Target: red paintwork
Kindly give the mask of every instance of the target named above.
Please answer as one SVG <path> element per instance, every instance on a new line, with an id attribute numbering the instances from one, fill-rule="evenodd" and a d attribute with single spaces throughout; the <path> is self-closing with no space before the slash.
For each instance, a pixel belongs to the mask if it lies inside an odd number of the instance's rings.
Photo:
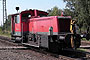
<path id="1" fill-rule="evenodd" d="M 53 32 L 61 32 L 59 31 L 64 29 L 63 28 L 68 32 L 70 31 L 67 29 L 70 29 L 70 20 L 66 20 L 65 22 L 65 18 L 63 22 L 61 22 L 62 27 L 60 28 L 62 29 L 58 28 L 59 26 L 57 25 L 61 23 L 58 21 L 58 17 L 62 17 L 63 19 L 63 16 L 52 16 L 50 17 L 45 17 L 35 18 L 29 19 L 29 32 L 37 33 L 38 32 L 49 32 L 49 27 L 53 26 L 51 27 L 53 27 Z M 62 18 L 61 20 L 63 20 Z M 64 23 L 65 23 L 65 24 L 64 25 Z M 64 32 L 65 32 L 65 31 L 64 30 Z"/>
<path id="2" fill-rule="evenodd" d="M 49 32 L 49 27 L 53 26 L 51 27 L 53 27 L 53 32 L 58 32 L 57 19 L 57 17 L 55 16 L 51 16 L 53 17 L 46 17 L 34 18 L 29 20 L 30 24 L 29 22 L 29 31 L 32 32 L 33 30 L 34 33 L 39 32 Z M 32 30 L 32 28 L 33 28 L 33 29 Z"/>

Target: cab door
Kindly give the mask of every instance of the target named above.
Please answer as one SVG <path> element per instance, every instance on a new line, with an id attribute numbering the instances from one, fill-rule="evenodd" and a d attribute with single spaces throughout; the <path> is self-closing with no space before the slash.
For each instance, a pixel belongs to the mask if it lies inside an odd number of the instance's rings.
<path id="1" fill-rule="evenodd" d="M 20 16 L 21 15 L 16 15 L 15 14 L 14 19 L 13 23 L 14 21 L 13 26 L 13 30 L 14 30 L 13 34 L 17 36 L 21 36 L 21 25 L 20 21 L 21 23 Z"/>

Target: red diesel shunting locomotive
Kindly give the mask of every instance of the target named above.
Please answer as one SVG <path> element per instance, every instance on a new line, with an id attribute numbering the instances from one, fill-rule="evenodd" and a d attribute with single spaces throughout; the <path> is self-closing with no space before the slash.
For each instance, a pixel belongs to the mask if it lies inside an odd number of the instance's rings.
<path id="1" fill-rule="evenodd" d="M 72 26 L 71 23 L 71 17 L 69 16 L 65 17 L 67 16 L 46 16 L 49 14 L 43 11 L 35 10 L 27 10 L 25 11 L 20 12 L 22 13 L 18 13 L 10 15 L 11 17 L 11 29 L 12 27 L 11 32 L 12 30 L 11 38 L 12 40 L 19 41 L 23 44 L 25 44 L 37 47 L 43 47 L 56 52 L 63 49 L 64 48 L 73 48 L 71 49 L 75 48 L 74 49 L 79 47 L 80 45 L 80 36 L 79 34 L 75 34 L 71 32 L 70 26 Z"/>

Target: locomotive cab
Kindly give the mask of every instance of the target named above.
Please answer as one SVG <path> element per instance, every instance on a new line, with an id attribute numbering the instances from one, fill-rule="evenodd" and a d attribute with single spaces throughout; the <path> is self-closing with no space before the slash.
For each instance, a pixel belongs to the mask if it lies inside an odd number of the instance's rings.
<path id="1" fill-rule="evenodd" d="M 10 15 L 11 17 L 11 39 L 16 40 L 14 39 L 18 40 L 16 39 L 21 40 L 19 37 L 21 37 L 22 34 L 21 29 L 21 21 L 20 14 L 18 13 L 16 14 Z"/>
<path id="2" fill-rule="evenodd" d="M 20 13 L 18 13 L 10 15 L 11 17 L 11 29 L 12 27 L 11 32 L 11 39 L 15 41 L 16 42 L 21 42 L 23 38 L 24 40 L 26 37 L 27 32 L 28 34 L 28 27 L 29 29 L 28 24 L 28 19 L 30 19 L 33 15 L 34 17 L 34 11 L 32 10 L 28 11 L 23 11 Z"/>
<path id="3" fill-rule="evenodd" d="M 11 32 L 11 39 L 18 42 L 19 41 L 20 42 L 27 42 L 26 38 L 27 39 L 26 35 L 27 36 L 29 33 L 29 23 L 30 19 L 42 17 L 44 17 L 48 15 L 49 14 L 43 11 L 33 10 L 29 9 L 31 10 L 22 11 L 21 13 L 18 13 L 10 15 L 11 17 L 11 29 L 12 27 Z M 22 41 L 22 40 L 23 40 L 24 41 Z"/>

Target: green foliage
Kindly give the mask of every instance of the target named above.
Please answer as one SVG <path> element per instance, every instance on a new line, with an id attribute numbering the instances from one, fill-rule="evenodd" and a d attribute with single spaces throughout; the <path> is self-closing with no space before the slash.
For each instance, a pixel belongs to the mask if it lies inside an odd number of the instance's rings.
<path id="1" fill-rule="evenodd" d="M 8 18 L 5 22 L 3 26 L 4 30 L 9 31 L 10 33 L 11 29 L 11 16 L 8 16 Z"/>
<path id="2" fill-rule="evenodd" d="M 80 48 L 76 49 L 82 52 L 86 52 L 86 49 Z"/>
<path id="3" fill-rule="evenodd" d="M 10 37 L 11 25 L 11 19 L 10 21 L 11 17 L 10 15 L 7 20 L 5 22 L 3 26 L 0 26 L 0 34 L 1 36 L 5 36 Z"/>
<path id="4" fill-rule="evenodd" d="M 10 37 L 10 32 L 6 32 L 2 30 L 2 27 L 0 27 L 0 36 L 3 36 Z"/>
<path id="5" fill-rule="evenodd" d="M 66 9 L 64 11 L 66 15 L 68 15 L 72 16 L 72 18 L 77 20 L 78 22 L 77 23 L 80 29 L 81 28 L 84 26 L 86 29 L 89 25 L 90 27 L 90 0 L 64 0 L 62 1 L 66 2 Z"/>
<path id="6" fill-rule="evenodd" d="M 60 9 L 56 6 L 55 7 L 51 8 L 53 9 L 47 10 L 49 14 L 49 16 L 61 16 L 61 14 L 62 10 Z"/>
<path id="7" fill-rule="evenodd" d="M 10 21 L 11 17 L 10 15 L 7 20 L 5 22 L 3 26 L 0 26 L 0 34 L 1 36 L 5 36 L 10 37 L 11 25 L 11 19 Z"/>

